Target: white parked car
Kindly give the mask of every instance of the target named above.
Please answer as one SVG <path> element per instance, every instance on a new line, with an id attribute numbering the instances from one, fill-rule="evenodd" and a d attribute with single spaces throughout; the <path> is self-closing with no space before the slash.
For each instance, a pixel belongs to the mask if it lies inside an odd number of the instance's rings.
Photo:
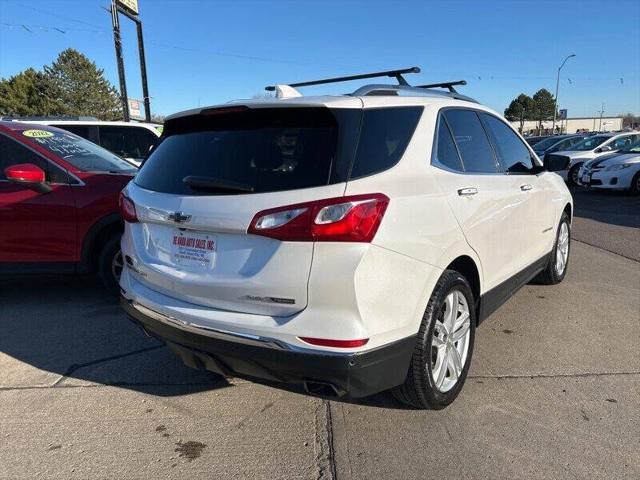
<path id="1" fill-rule="evenodd" d="M 548 155 L 549 157 L 554 158 L 558 161 L 568 161 L 569 165 L 568 169 L 557 173 L 561 175 L 570 185 L 578 185 L 580 178 L 580 169 L 585 162 L 592 160 L 627 147 L 639 140 L 640 140 L 640 133 L 636 132 L 632 133 L 604 134 L 599 134 L 587 137 L 582 141 L 572 146 L 570 150 L 560 151 Z"/>
<path id="2" fill-rule="evenodd" d="M 580 182 L 582 185 L 599 189 L 626 190 L 636 194 L 640 194 L 640 141 L 628 147 L 623 149 L 612 155 L 599 158 L 585 163 L 580 171 Z"/>
<path id="3" fill-rule="evenodd" d="M 149 123 L 116 121 L 84 120 L 61 120 L 50 119 L 46 120 L 24 120 L 34 124 L 52 125 L 71 132 L 95 143 L 135 165 L 139 166 L 151 148 L 156 144 L 161 133 L 161 125 Z"/>
<path id="4" fill-rule="evenodd" d="M 454 400 L 463 386 L 472 358 L 476 327 L 530 279 L 553 285 L 564 279 L 569 258 L 572 198 L 562 179 L 544 166 L 519 134 L 497 113 L 460 94 L 404 85 L 367 85 L 348 95 L 303 97 L 290 85 L 275 86 L 279 98 L 249 100 L 174 114 L 166 120 L 163 138 L 121 196 L 121 209 L 127 223 L 121 244 L 126 266 L 120 282 L 123 308 L 146 332 L 166 342 L 188 365 L 228 375 L 302 384 L 313 394 L 359 397 L 389 389 L 402 401 L 419 408 L 443 408 Z M 376 74 L 401 78 L 401 70 Z"/>

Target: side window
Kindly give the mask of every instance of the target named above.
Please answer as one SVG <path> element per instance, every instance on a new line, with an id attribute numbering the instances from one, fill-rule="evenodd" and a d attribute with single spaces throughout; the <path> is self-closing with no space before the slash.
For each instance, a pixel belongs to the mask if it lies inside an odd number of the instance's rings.
<path id="1" fill-rule="evenodd" d="M 454 139 L 462 158 L 465 172 L 472 173 L 497 173 L 499 170 L 493 151 L 483 127 L 476 113 L 470 110 L 456 109 L 446 110 L 443 114 L 452 132 Z"/>
<path id="2" fill-rule="evenodd" d="M 460 157 L 448 126 L 443 116 L 441 114 L 438 121 L 437 143 L 435 157 L 438 163 L 452 170 L 462 172 L 464 171 Z"/>
<path id="3" fill-rule="evenodd" d="M 422 107 L 395 107 L 391 108 L 368 109 L 364 110 L 360 138 L 354 163 L 351 174 L 351 179 L 357 178 L 380 172 L 392 167 L 399 161 L 412 137 L 423 109 Z"/>
<path id="4" fill-rule="evenodd" d="M 60 128 L 70 132 L 83 138 L 90 140 L 89 135 L 89 127 L 80 125 L 62 125 L 57 128 Z"/>
<path id="5" fill-rule="evenodd" d="M 18 164 L 29 163 L 36 165 L 45 171 L 47 181 L 54 183 L 67 183 L 68 179 L 66 173 L 62 170 L 49 164 L 45 159 L 30 150 L 16 141 L 0 134 L 0 180 L 6 180 L 6 176 L 4 170 L 9 166 Z"/>
<path id="6" fill-rule="evenodd" d="M 146 157 L 151 148 L 160 138 L 145 128 L 139 128 L 135 128 L 136 134 L 136 140 L 138 145 L 138 149 L 142 152 L 141 158 Z"/>
<path id="7" fill-rule="evenodd" d="M 531 155 L 528 149 L 515 133 L 503 122 L 497 118 L 488 114 L 482 113 L 481 116 L 487 128 L 488 133 L 494 146 L 500 162 L 507 173 L 529 173 L 533 166 Z"/>
<path id="8" fill-rule="evenodd" d="M 550 152 L 563 151 L 568 148 L 573 144 L 573 140 L 572 139 L 568 139 L 558 143 L 547 151 Z"/>
<path id="9" fill-rule="evenodd" d="M 133 127 L 117 126 L 100 126 L 100 145 L 104 148 L 121 157 L 138 159 L 145 157 L 155 138 L 150 138 L 154 134 L 144 131 L 142 135 L 137 132 L 142 129 Z M 149 135 L 141 139 L 147 133 Z"/>
<path id="10" fill-rule="evenodd" d="M 616 139 L 610 145 L 613 150 L 616 150 L 621 149 L 630 145 L 633 143 L 632 138 L 632 136 L 627 136 Z"/>

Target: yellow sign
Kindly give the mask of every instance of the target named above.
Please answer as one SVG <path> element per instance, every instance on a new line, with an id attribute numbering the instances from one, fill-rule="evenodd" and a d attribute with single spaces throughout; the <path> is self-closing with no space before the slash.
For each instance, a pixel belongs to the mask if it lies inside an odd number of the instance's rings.
<path id="1" fill-rule="evenodd" d="M 136 15 L 140 14 L 139 13 L 138 4 L 138 0 L 116 0 L 119 5 L 130 11 Z"/>
<path id="2" fill-rule="evenodd" d="M 31 130 L 26 130 L 22 132 L 24 136 L 34 138 L 46 138 L 53 137 L 54 133 L 49 131 L 43 130 L 29 129 Z"/>

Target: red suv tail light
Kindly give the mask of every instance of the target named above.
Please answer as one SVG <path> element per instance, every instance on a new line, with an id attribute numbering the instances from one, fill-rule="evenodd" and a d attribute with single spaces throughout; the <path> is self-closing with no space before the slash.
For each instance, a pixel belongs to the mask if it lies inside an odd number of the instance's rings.
<path id="1" fill-rule="evenodd" d="M 134 202 L 126 196 L 125 196 L 123 192 L 120 192 L 119 197 L 119 206 L 121 214 L 125 221 L 132 223 L 138 222 L 135 206 Z"/>
<path id="2" fill-rule="evenodd" d="M 264 210 L 256 214 L 249 227 L 248 233 L 265 236 L 288 241 L 323 241 L 346 242 L 371 242 L 377 231 L 389 202 L 389 198 L 381 193 L 369 194 L 340 197 L 297 204 Z"/>

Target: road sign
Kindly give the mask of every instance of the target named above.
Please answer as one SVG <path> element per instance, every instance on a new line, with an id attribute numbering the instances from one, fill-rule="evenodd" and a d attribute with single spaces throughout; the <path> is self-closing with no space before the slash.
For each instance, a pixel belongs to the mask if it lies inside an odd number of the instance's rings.
<path id="1" fill-rule="evenodd" d="M 567 109 L 560 109 L 558 118 L 561 120 L 566 120 L 567 118 Z"/>
<path id="2" fill-rule="evenodd" d="M 116 0 L 117 4 L 135 15 L 139 14 L 138 4 L 138 0 Z"/>
<path id="3" fill-rule="evenodd" d="M 133 99 L 129 98 L 128 100 L 129 114 L 130 118 L 140 120 L 144 120 L 145 118 L 142 112 L 142 108 L 143 104 L 142 100 Z"/>

